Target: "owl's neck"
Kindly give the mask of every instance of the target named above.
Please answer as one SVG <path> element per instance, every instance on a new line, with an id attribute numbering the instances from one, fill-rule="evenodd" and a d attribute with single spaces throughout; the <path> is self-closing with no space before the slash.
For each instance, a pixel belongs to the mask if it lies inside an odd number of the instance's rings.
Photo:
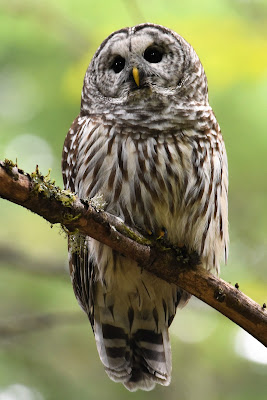
<path id="1" fill-rule="evenodd" d="M 186 103 L 188 104 L 177 104 L 163 105 L 156 107 L 148 107 L 148 105 L 128 105 L 107 107 L 107 105 L 102 109 L 100 108 L 96 110 L 82 110 L 81 115 L 87 115 L 99 119 L 107 125 L 113 126 L 116 125 L 123 131 L 129 131 L 138 130 L 140 133 L 152 131 L 162 132 L 166 133 L 186 129 L 193 129 L 199 131 L 209 130 L 216 120 L 209 104 L 205 105 Z"/>

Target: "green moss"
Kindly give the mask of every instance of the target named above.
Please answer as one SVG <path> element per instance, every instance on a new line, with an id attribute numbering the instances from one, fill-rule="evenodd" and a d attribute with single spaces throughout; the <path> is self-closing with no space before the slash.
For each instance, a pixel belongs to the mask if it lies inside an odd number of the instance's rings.
<path id="1" fill-rule="evenodd" d="M 151 245 L 152 243 L 153 242 L 149 239 L 144 237 L 145 236 L 138 235 L 138 233 L 136 233 L 129 228 L 127 226 L 123 225 L 122 233 L 126 235 L 126 236 L 140 244 L 147 245 Z"/>
<path id="2" fill-rule="evenodd" d="M 70 235 L 69 236 L 69 250 L 70 250 L 72 254 L 79 253 L 83 252 L 87 250 L 87 242 L 88 240 L 86 236 L 79 233 L 78 229 L 77 232 L 73 233 Z"/>
<path id="3" fill-rule="evenodd" d="M 31 178 L 33 191 L 39 193 L 43 196 L 47 198 L 53 198 L 62 203 L 65 207 L 71 207 L 74 203 L 77 197 L 73 193 L 68 190 L 63 190 L 56 186 L 54 180 L 51 180 L 50 173 L 51 175 L 51 169 L 49 169 L 48 174 L 44 176 L 41 174 L 37 165 L 35 170 L 30 176 Z M 78 217 L 76 216 L 73 218 L 77 219 Z"/>
<path id="4" fill-rule="evenodd" d="M 4 165 L 6 169 L 7 171 L 7 169 L 12 170 L 12 168 L 17 166 L 12 160 L 6 159 L 4 161 Z"/>
<path id="5" fill-rule="evenodd" d="M 70 222 L 75 221 L 80 218 L 81 214 L 76 214 L 78 215 L 73 216 L 73 214 L 69 213 L 65 213 L 64 215 L 64 219 L 66 222 Z"/>
<path id="6" fill-rule="evenodd" d="M 18 175 L 17 171 L 14 171 L 13 168 L 18 166 L 17 165 L 17 164 L 12 161 L 13 160 L 5 159 L 3 165 L 4 168 L 7 174 L 13 178 L 14 180 L 18 180 Z"/>
<path id="7" fill-rule="evenodd" d="M 71 207 L 74 203 L 76 199 L 76 197 L 73 193 L 68 190 L 60 190 L 59 188 L 60 192 L 58 194 L 58 198 L 62 204 L 66 206 L 67 207 Z"/>

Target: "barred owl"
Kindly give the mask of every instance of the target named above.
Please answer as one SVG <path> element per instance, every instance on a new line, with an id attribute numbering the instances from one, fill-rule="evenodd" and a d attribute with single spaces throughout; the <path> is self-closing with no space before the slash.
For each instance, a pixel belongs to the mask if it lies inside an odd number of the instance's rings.
<path id="1" fill-rule="evenodd" d="M 65 188 L 74 192 L 81 198 L 86 199 L 101 195 L 106 203 L 106 211 L 120 218 L 129 225 L 157 235 L 164 226 L 169 241 L 175 245 L 184 246 L 200 255 L 202 266 L 218 273 L 220 260 L 227 258 L 228 238 L 227 194 L 228 185 L 227 157 L 220 129 L 208 100 L 207 80 L 201 63 L 193 48 L 178 34 L 162 26 L 146 23 L 133 27 L 119 30 L 111 34 L 98 48 L 85 74 L 80 113 L 71 126 L 64 143 L 62 167 Z M 88 237 L 84 237 L 77 249 L 69 252 L 71 278 L 75 294 L 80 305 L 87 314 L 91 323 L 99 355 L 107 373 L 112 380 L 123 383 L 128 390 L 152 390 L 156 384 L 169 385 L 171 377 L 171 353 L 168 329 L 176 313 L 176 308 L 187 303 L 190 295 L 179 287 L 168 283 L 139 268 L 136 262 L 126 258 L 106 246 Z"/>

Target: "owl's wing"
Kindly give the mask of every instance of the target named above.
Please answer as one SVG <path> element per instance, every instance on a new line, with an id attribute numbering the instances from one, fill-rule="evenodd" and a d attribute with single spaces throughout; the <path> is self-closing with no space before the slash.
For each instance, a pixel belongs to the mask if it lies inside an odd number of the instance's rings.
<path id="1" fill-rule="evenodd" d="M 90 258 L 88 250 L 88 245 L 87 241 L 80 240 L 79 247 L 76 246 L 75 250 L 73 249 L 71 241 L 72 241 L 72 237 L 69 237 L 69 264 L 71 279 L 73 287 L 74 292 L 80 306 L 83 310 L 88 316 L 90 322 L 94 331 L 94 312 L 93 289 L 93 284 L 95 280 L 95 269 L 93 264 Z M 77 241 L 77 237 L 75 237 L 74 241 Z"/>
<path id="2" fill-rule="evenodd" d="M 69 190 L 73 192 L 75 191 L 76 167 L 78 144 L 81 130 L 85 122 L 86 121 L 81 119 L 79 114 L 73 122 L 71 126 L 65 139 L 63 148 L 62 157 L 62 172 L 63 178 L 64 188 Z"/>
<path id="3" fill-rule="evenodd" d="M 72 283 L 75 295 L 81 307 L 86 313 L 88 316 L 92 326 L 93 326 L 93 303 L 92 294 L 93 292 L 91 287 L 94 280 L 94 269 L 91 261 L 90 260 L 88 249 L 88 239 L 82 235 L 73 235 L 68 238 L 69 254 L 69 266 Z M 62 171 L 64 188 L 69 190 L 75 193 L 75 183 L 77 172 L 76 167 L 77 169 L 78 146 L 84 125 L 89 121 L 79 115 L 78 115 L 71 126 L 65 139 L 62 156 Z"/>

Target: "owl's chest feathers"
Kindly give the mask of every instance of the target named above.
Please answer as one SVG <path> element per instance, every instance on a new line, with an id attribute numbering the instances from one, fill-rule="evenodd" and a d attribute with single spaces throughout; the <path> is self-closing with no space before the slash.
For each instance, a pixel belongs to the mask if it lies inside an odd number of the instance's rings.
<path id="1" fill-rule="evenodd" d="M 81 198 L 90 198 L 102 193 L 107 204 L 106 211 L 121 218 L 127 223 L 156 233 L 163 227 L 167 229 L 169 240 L 173 243 L 186 246 L 202 255 L 203 264 L 218 269 L 220 257 L 227 256 L 228 230 L 227 221 L 227 161 L 223 142 L 218 129 L 210 129 L 204 132 L 189 129 L 150 134 L 138 134 L 137 130 L 127 133 L 119 127 L 83 117 L 80 121 L 79 135 L 73 136 L 73 147 L 77 148 L 77 158 L 75 158 L 75 190 Z"/>
<path id="2" fill-rule="evenodd" d="M 76 190 L 81 197 L 93 197 L 98 194 L 103 194 L 107 205 L 107 211 L 122 218 L 128 223 L 156 232 L 163 227 L 167 228 L 169 240 L 182 243 L 190 215 L 205 206 L 200 204 L 208 188 L 211 166 L 205 162 L 210 158 L 209 151 L 205 150 L 201 157 L 200 148 L 204 146 L 200 139 L 196 141 L 196 133 L 192 139 L 192 132 L 174 131 L 147 135 L 135 133 L 127 134 L 117 128 L 89 123 L 82 136 L 79 147 L 79 160 L 77 168 Z"/>

